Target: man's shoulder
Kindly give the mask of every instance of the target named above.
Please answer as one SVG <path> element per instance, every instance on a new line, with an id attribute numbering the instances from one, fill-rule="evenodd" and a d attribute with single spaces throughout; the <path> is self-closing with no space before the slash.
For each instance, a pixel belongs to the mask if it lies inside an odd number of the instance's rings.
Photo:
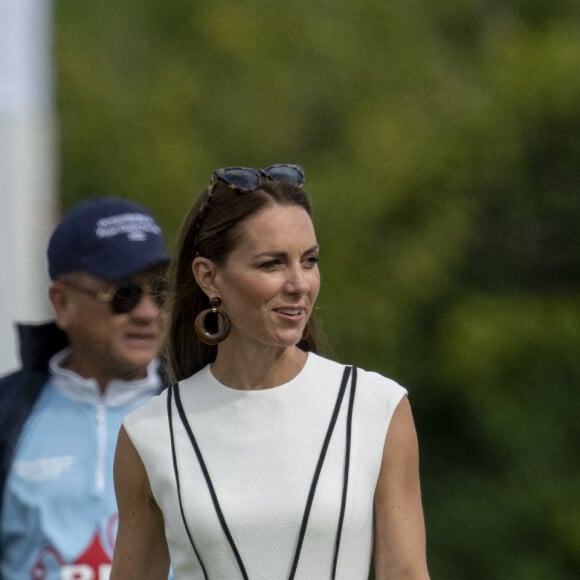
<path id="1" fill-rule="evenodd" d="M 22 369 L 18 369 L 0 377 L 0 399 L 11 389 L 16 388 L 21 384 L 26 382 L 26 371 Z"/>
<path id="2" fill-rule="evenodd" d="M 0 377 L 0 392 L 4 389 L 12 388 L 21 385 L 26 385 L 38 382 L 39 381 L 46 381 L 49 373 L 34 369 L 19 368 Z"/>
<path id="3" fill-rule="evenodd" d="M 16 413 L 16 409 L 23 407 L 31 407 L 34 403 L 48 379 L 48 375 L 38 371 L 23 369 L 19 369 L 0 378 L 0 419 L 4 419 L 6 415 L 12 415 Z"/>

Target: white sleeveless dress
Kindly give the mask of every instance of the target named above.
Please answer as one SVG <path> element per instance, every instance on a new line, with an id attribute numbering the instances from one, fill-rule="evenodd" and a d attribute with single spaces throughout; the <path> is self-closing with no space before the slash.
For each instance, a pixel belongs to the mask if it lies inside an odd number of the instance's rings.
<path id="1" fill-rule="evenodd" d="M 229 388 L 218 382 L 208 366 L 179 384 L 179 393 L 187 421 L 206 467 L 226 528 L 221 523 L 199 460 L 172 396 L 172 424 L 180 493 L 185 523 L 180 508 L 172 451 L 166 391 L 125 418 L 124 426 L 145 466 L 153 494 L 164 516 L 166 536 L 175 580 L 287 580 L 292 568 L 302 520 L 315 470 L 337 399 L 344 366 L 309 352 L 306 364 L 298 375 L 286 384 L 265 390 L 245 391 Z M 342 580 L 367 580 L 372 552 L 373 526 L 373 501 L 385 439 L 391 418 L 406 390 L 395 382 L 376 373 L 359 369 L 353 407 L 348 488 L 335 578 Z M 295 574 L 295 580 L 323 580 L 331 578 L 343 487 L 348 409 L 351 385 L 349 381 L 329 444 L 314 496 Z M 227 537 L 229 531 L 238 558 Z M 240 559 L 247 575 L 241 572 Z"/>

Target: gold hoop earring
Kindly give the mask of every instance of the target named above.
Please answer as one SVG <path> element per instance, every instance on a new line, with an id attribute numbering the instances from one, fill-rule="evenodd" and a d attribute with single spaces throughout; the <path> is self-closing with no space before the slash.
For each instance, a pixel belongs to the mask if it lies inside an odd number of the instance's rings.
<path id="1" fill-rule="evenodd" d="M 219 307 L 221 304 L 221 298 L 215 297 L 210 299 L 210 308 L 204 310 L 198 314 L 194 322 L 194 330 L 199 340 L 204 343 L 210 345 L 216 345 L 226 339 L 230 332 L 231 326 L 230 319 Z M 206 318 L 211 314 L 216 315 L 218 320 L 218 330 L 214 333 L 208 331 L 206 327 Z"/>

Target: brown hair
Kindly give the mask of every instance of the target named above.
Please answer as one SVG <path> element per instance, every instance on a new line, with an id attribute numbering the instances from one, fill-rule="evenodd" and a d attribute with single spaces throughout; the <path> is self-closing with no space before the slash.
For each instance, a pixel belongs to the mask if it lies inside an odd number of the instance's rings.
<path id="1" fill-rule="evenodd" d="M 167 357 L 174 380 L 183 380 L 216 359 L 217 346 L 210 346 L 200 342 L 193 329 L 193 322 L 198 314 L 209 307 L 209 299 L 196 282 L 191 269 L 194 258 L 198 255 L 208 258 L 218 266 L 223 266 L 240 238 L 238 225 L 270 204 L 295 205 L 304 208 L 311 216 L 311 207 L 307 194 L 298 186 L 271 180 L 264 180 L 256 191 L 240 192 L 218 180 L 212 192 L 205 190 L 195 203 L 181 227 L 176 258 L 173 264 L 171 275 L 173 297 L 169 306 L 170 316 L 167 350 Z M 309 336 L 296 345 L 303 350 L 316 352 L 316 324 L 312 317 L 309 321 Z"/>

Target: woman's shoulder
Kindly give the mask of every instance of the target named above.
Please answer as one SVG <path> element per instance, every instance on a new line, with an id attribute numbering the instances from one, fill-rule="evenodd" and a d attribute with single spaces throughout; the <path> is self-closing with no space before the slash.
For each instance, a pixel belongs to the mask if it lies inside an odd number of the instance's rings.
<path id="1" fill-rule="evenodd" d="M 123 421 L 124 427 L 135 427 L 141 424 L 147 425 L 156 420 L 167 421 L 168 405 L 168 396 L 175 397 L 175 391 L 172 392 L 176 385 L 170 385 L 158 394 L 154 396 L 141 406 L 128 414 Z M 190 377 L 178 382 L 180 394 L 189 390 L 195 388 L 204 383 L 204 379 L 207 380 L 209 369 L 208 365 Z"/>
<path id="2" fill-rule="evenodd" d="M 349 363 L 344 363 L 321 356 L 316 354 L 310 353 L 311 363 L 318 373 L 325 373 L 323 374 L 342 372 L 345 367 L 356 367 L 357 387 L 367 390 L 372 390 L 392 392 L 402 396 L 407 393 L 406 388 L 401 385 L 395 380 L 373 370 L 369 370 Z"/>
<path id="3" fill-rule="evenodd" d="M 151 421 L 161 417 L 166 417 L 167 413 L 167 398 L 170 387 L 166 387 L 161 393 L 152 397 L 145 403 L 136 409 L 127 414 L 123 421 L 124 426 L 130 428 L 143 423 L 148 423 Z"/>

